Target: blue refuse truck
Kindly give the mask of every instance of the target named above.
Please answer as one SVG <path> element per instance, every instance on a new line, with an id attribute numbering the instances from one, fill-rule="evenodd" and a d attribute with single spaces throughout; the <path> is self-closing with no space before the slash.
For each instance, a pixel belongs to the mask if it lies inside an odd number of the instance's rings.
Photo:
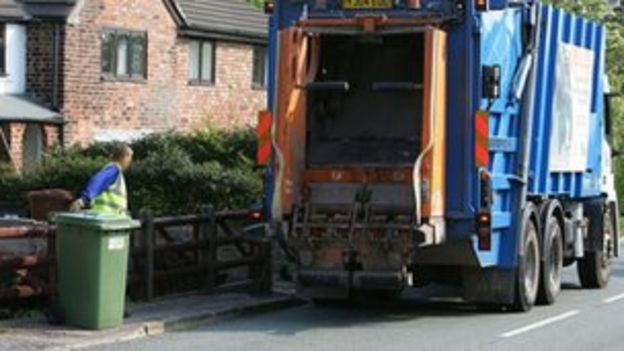
<path id="1" fill-rule="evenodd" d="M 265 212 L 289 256 L 296 260 L 298 292 L 315 300 L 345 299 L 361 293 L 392 297 L 409 287 L 419 287 L 433 282 L 460 285 L 465 300 L 481 306 L 503 306 L 524 312 L 537 303 L 552 304 L 560 293 L 562 267 L 576 264 L 581 285 L 586 288 L 603 288 L 609 279 L 611 261 L 618 255 L 618 210 L 612 166 L 610 103 L 611 94 L 605 70 L 605 26 L 538 2 L 504 0 L 276 0 L 265 3 L 269 16 L 268 109 L 260 112 L 258 161 L 266 166 Z"/>

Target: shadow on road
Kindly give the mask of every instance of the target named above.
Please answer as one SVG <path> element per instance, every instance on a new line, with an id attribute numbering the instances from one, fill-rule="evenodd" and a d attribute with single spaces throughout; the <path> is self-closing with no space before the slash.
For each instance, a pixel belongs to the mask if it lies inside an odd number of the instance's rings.
<path id="1" fill-rule="evenodd" d="M 384 301 L 364 301 L 360 300 L 350 301 L 329 306 L 318 307 L 311 303 L 296 308 L 265 314 L 242 318 L 234 321 L 203 327 L 198 331 L 265 333 L 275 335 L 293 335 L 313 329 L 354 328 L 365 326 L 384 325 L 395 323 L 404 323 L 426 318 L 455 319 L 469 319 L 478 314 L 484 314 L 473 305 L 464 303 L 458 297 L 450 295 L 448 287 L 432 287 L 425 288 L 426 295 L 421 290 L 416 293 L 410 291 L 406 292 L 400 299 Z M 432 294 L 436 290 L 440 292 L 437 296 L 422 296 Z"/>
<path id="2" fill-rule="evenodd" d="M 233 321 L 202 327 L 197 331 L 234 332 L 249 332 L 276 335 L 294 335 L 305 331 L 339 328 L 354 328 L 382 326 L 386 328 L 394 323 L 398 326 L 423 319 L 429 324 L 443 324 L 449 321 L 464 323 L 474 323 L 476 317 L 490 318 L 503 324 L 507 320 L 525 315 L 497 309 L 486 310 L 462 301 L 459 289 L 455 287 L 430 285 L 424 288 L 409 290 L 398 300 L 353 301 L 335 305 L 318 307 L 311 303 L 296 308 L 242 318 Z M 577 278 L 575 265 L 573 265 L 564 269 L 562 289 L 567 290 L 572 297 L 584 294 Z M 624 263 L 619 260 L 613 263 L 612 272 L 614 280 L 621 280 L 624 276 Z"/>

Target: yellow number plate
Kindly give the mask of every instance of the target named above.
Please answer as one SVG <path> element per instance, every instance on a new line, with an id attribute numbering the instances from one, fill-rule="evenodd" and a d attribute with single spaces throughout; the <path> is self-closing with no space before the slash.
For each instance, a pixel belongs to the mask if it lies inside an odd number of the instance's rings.
<path id="1" fill-rule="evenodd" d="M 342 0 L 342 5 L 344 9 L 385 9 L 393 7 L 393 0 Z"/>

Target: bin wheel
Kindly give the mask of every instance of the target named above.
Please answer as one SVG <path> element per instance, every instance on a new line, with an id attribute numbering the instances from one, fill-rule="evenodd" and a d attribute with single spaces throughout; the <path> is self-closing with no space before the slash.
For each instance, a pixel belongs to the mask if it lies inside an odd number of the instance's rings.
<path id="1" fill-rule="evenodd" d="M 561 290 L 561 277 L 563 265 L 563 232 L 558 219 L 554 216 L 549 216 L 546 223 L 543 238 L 543 253 L 540 278 L 540 283 L 537 301 L 541 304 L 547 304 L 549 305 L 554 303 Z"/>
<path id="2" fill-rule="evenodd" d="M 45 316 L 48 323 L 52 325 L 63 325 L 65 322 L 65 317 L 64 310 L 62 307 L 58 298 L 54 298 L 50 303 L 50 308 L 46 311 Z"/>
<path id="3" fill-rule="evenodd" d="M 522 312 L 530 310 L 535 303 L 537 298 L 540 272 L 540 245 L 538 237 L 538 230 L 535 221 L 536 217 L 534 205 L 530 204 L 523 216 L 522 230 L 519 244 L 518 263 L 516 270 L 516 282 L 514 303 L 510 306 L 512 310 Z"/>

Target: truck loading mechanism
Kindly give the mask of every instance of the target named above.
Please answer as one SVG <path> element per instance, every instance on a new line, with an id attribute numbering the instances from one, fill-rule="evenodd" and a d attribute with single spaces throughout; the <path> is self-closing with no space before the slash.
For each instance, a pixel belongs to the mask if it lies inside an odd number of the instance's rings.
<path id="1" fill-rule="evenodd" d="M 275 1 L 271 30 L 271 76 L 269 109 L 261 115 L 271 120 L 271 145 L 266 192 L 267 213 L 298 264 L 298 289 L 311 298 L 345 298 L 360 290 L 395 291 L 432 282 L 460 284 L 468 301 L 508 306 L 527 311 L 535 302 L 552 303 L 560 291 L 560 268 L 577 262 L 582 286 L 595 287 L 607 284 L 610 259 L 618 253 L 617 200 L 613 188 L 608 139 L 608 104 L 604 102 L 604 27 L 550 7 L 529 2 L 432 0 L 428 1 Z M 582 134 L 567 126 L 584 126 Z"/>

